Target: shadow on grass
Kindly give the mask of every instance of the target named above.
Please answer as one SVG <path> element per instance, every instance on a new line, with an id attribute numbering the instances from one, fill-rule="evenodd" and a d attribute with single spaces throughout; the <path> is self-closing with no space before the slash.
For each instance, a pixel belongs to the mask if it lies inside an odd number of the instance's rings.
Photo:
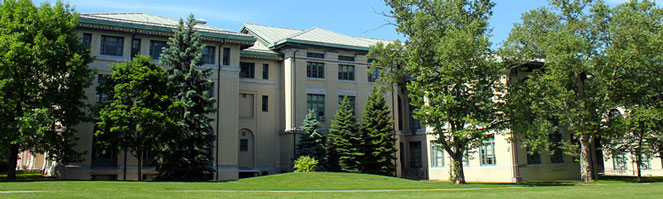
<path id="1" fill-rule="evenodd" d="M 599 181 L 611 181 L 629 183 L 637 183 L 637 177 L 631 176 L 600 176 Z M 657 176 L 655 177 L 642 177 L 642 182 L 648 183 L 653 182 L 663 182 L 663 176 Z"/>
<path id="2" fill-rule="evenodd" d="M 29 181 L 36 181 L 53 180 L 53 178 L 49 178 L 45 177 L 38 172 L 17 171 L 16 172 L 16 179 L 12 181 L 6 181 L 7 173 L 5 172 L 0 173 L 0 182 L 14 182 L 18 181 L 22 182 Z"/>

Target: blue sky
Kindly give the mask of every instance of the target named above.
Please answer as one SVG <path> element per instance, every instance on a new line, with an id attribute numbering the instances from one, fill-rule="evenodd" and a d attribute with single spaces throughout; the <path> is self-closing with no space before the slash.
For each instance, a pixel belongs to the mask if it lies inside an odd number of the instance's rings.
<path id="1" fill-rule="evenodd" d="M 250 23 L 298 29 L 306 29 L 314 27 L 318 27 L 349 35 L 390 40 L 405 38 L 398 34 L 393 26 L 381 26 L 389 19 L 378 14 L 375 12 L 389 12 L 383 0 L 336 0 L 332 1 L 308 0 L 204 0 L 67 0 L 80 13 L 136 12 L 144 12 L 177 19 L 187 17 L 189 13 L 194 13 L 196 17 L 208 20 L 208 25 L 237 32 L 244 23 Z M 506 39 L 514 23 L 519 22 L 521 14 L 526 11 L 546 5 L 547 0 L 495 0 L 494 14 L 490 21 L 490 25 L 493 29 L 491 40 L 495 45 Z M 626 0 L 606 0 L 612 5 Z M 34 0 L 37 5 L 46 0 Z M 660 4 L 663 0 L 657 0 Z"/>

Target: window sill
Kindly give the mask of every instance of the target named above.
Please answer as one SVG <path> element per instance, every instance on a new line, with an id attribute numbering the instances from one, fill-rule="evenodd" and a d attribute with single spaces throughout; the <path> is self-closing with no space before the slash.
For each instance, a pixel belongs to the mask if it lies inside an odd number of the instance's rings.
<path id="1" fill-rule="evenodd" d="M 132 58 L 125 56 L 103 55 L 99 55 L 98 57 L 97 55 L 97 60 L 104 61 L 126 61 Z"/>
<path id="2" fill-rule="evenodd" d="M 339 82 L 350 83 L 356 83 L 356 80 L 350 80 L 338 79 Z"/>
<path id="3" fill-rule="evenodd" d="M 324 78 L 319 78 L 311 77 L 307 77 L 307 80 L 322 81 L 326 81 L 326 79 Z"/>

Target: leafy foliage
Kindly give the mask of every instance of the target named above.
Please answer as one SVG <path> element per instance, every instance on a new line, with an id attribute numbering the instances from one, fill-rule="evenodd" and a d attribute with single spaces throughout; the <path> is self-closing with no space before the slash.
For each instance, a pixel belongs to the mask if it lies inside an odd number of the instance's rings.
<path id="1" fill-rule="evenodd" d="M 522 23 L 516 24 L 503 46 L 502 56 L 512 72 L 521 69 L 525 64 L 534 60 L 546 61 L 542 70 L 534 70 L 524 77 L 512 77 L 508 100 L 509 107 L 506 111 L 512 125 L 512 130 L 518 134 L 525 146 L 535 148 L 542 146 L 547 149 L 552 143 L 547 139 L 549 134 L 562 125 L 571 132 L 578 143 L 566 142 L 565 147 L 575 154 L 579 154 L 581 166 L 581 180 L 592 182 L 597 175 L 591 168 L 591 147 L 597 139 L 610 137 L 616 130 L 611 126 L 610 111 L 618 107 L 628 108 L 622 92 L 628 90 L 637 90 L 641 81 L 627 75 L 635 70 L 652 71 L 651 65 L 660 60 L 656 55 L 660 56 L 660 12 L 648 1 L 637 2 L 633 1 L 611 9 L 602 1 L 556 0 L 550 2 L 552 6 L 536 9 L 524 14 Z M 636 94 L 636 98 L 645 97 Z"/>
<path id="2" fill-rule="evenodd" d="M 326 137 L 319 132 L 319 122 L 315 113 L 313 110 L 309 110 L 301 128 L 303 132 L 297 145 L 297 152 L 298 156 L 309 156 L 314 159 L 319 160 L 323 160 L 325 157 L 326 145 L 325 147 Z"/>
<path id="3" fill-rule="evenodd" d="M 354 114 L 352 105 L 350 104 L 349 100 L 346 96 L 341 102 L 337 111 L 334 116 L 335 118 L 331 124 L 328 137 L 328 144 L 327 161 L 328 165 L 326 169 L 329 171 L 344 171 L 357 173 L 361 171 L 361 163 L 364 153 L 361 151 L 362 137 L 358 129 L 358 125 Z"/>
<path id="4" fill-rule="evenodd" d="M 436 142 L 451 156 L 454 162 L 461 162 L 466 151 L 481 144 L 486 137 L 487 132 L 495 130 L 501 126 L 502 117 L 499 111 L 500 102 L 497 98 L 502 86 L 500 79 L 502 71 L 495 63 L 494 57 L 490 48 L 488 19 L 492 14 L 491 8 L 495 5 L 489 0 L 431 1 L 416 0 L 386 0 L 387 5 L 392 8 L 391 13 L 396 22 L 397 30 L 408 38 L 402 45 L 398 42 L 390 45 L 377 45 L 372 47 L 369 57 L 377 60 L 377 67 L 388 67 L 388 65 L 397 65 L 389 71 L 397 76 L 405 74 L 407 88 L 410 93 L 411 103 L 415 108 L 413 117 L 432 129 L 429 133 L 435 134 L 438 138 Z M 462 167 L 453 167 L 456 183 L 465 183 Z M 396 84 L 388 78 L 384 81 Z"/>
<path id="5" fill-rule="evenodd" d="M 318 161 L 314 158 L 311 157 L 307 155 L 302 155 L 304 156 L 299 156 L 294 162 L 294 172 L 298 173 L 301 172 L 311 172 L 315 171 L 317 164 L 318 166 Z"/>
<path id="6" fill-rule="evenodd" d="M 215 100 L 208 92 L 209 88 L 213 86 L 213 82 L 207 78 L 211 75 L 210 69 L 198 69 L 202 55 L 202 47 L 200 34 L 193 29 L 196 24 L 194 16 L 190 15 L 186 24 L 181 18 L 173 36 L 168 40 L 168 47 L 163 49 L 163 53 L 160 58 L 160 64 L 167 68 L 169 86 L 174 89 L 173 96 L 168 96 L 173 100 L 172 111 L 172 120 L 177 122 L 176 130 L 171 133 L 160 136 L 159 141 L 156 167 L 159 172 L 158 180 L 190 181 L 208 180 L 214 170 L 211 167 L 212 142 L 214 137 L 210 119 L 205 115 L 214 112 L 213 104 Z"/>
<path id="7" fill-rule="evenodd" d="M 362 148 L 364 155 L 362 163 L 363 172 L 366 173 L 394 176 L 396 171 L 396 166 L 394 163 L 396 150 L 396 136 L 391 119 L 391 113 L 382 93 L 377 90 L 374 90 L 365 106 L 363 113 L 363 121 L 362 125 L 363 137 L 363 143 Z"/>
<path id="8" fill-rule="evenodd" d="M 168 88 L 166 72 L 160 67 L 152 63 L 150 58 L 139 56 L 132 61 L 115 65 L 114 64 L 111 79 L 114 89 L 112 100 L 109 104 L 103 107 L 99 114 L 100 121 L 98 122 L 99 128 L 98 135 L 110 138 L 105 145 L 111 147 L 116 147 L 130 151 L 133 156 L 138 158 L 138 179 L 141 180 L 142 176 L 141 172 L 142 166 L 143 155 L 152 150 L 156 144 L 155 142 L 161 133 L 166 133 L 175 126 L 175 122 L 169 116 L 168 109 L 171 104 L 171 100 L 168 95 L 173 90 Z"/>
<path id="9" fill-rule="evenodd" d="M 86 65 L 92 61 L 87 48 L 81 42 L 76 32 L 78 15 L 68 5 L 58 1 L 53 7 L 47 2 L 38 7 L 28 0 L 11 0 L 0 3 L 0 144 L 10 150 L 8 178 L 12 180 L 15 176 L 16 157 L 21 150 L 29 149 L 36 153 L 46 152 L 49 158 L 65 164 L 82 160 L 79 152 L 73 150 L 75 139 L 73 126 L 87 119 L 84 102 L 85 96 L 84 90 L 91 84 L 91 72 Z"/>

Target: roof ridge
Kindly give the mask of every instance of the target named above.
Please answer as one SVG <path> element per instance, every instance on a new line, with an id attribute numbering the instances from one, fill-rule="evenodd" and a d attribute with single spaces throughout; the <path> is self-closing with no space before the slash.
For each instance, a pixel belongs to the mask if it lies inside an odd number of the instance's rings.
<path id="1" fill-rule="evenodd" d="M 121 12 L 117 12 L 115 13 L 82 13 L 79 15 L 118 15 L 135 14 L 146 14 L 148 13 L 138 12 L 127 12 L 123 13 Z"/>
<path id="2" fill-rule="evenodd" d="M 391 41 L 389 40 L 381 39 L 366 37 L 355 36 L 342 33 L 326 29 L 317 27 L 315 27 L 308 30 L 306 31 L 309 31 L 313 29 L 317 29 L 326 31 L 337 34 L 354 38 L 359 39 L 369 39 L 374 40 L 387 41 Z"/>
<path id="3" fill-rule="evenodd" d="M 266 27 L 277 28 L 291 30 L 300 31 L 304 31 L 300 29 L 289 28 L 274 26 L 266 25 L 258 24 L 248 23 L 243 24 L 246 25 L 253 25 Z"/>
<path id="4" fill-rule="evenodd" d="M 299 32 L 288 36 L 282 39 L 288 39 L 288 38 L 292 39 L 293 38 L 309 32 L 316 29 L 321 29 L 317 27 L 312 27 L 314 28 L 310 28 L 306 30 L 304 30 Z"/>

